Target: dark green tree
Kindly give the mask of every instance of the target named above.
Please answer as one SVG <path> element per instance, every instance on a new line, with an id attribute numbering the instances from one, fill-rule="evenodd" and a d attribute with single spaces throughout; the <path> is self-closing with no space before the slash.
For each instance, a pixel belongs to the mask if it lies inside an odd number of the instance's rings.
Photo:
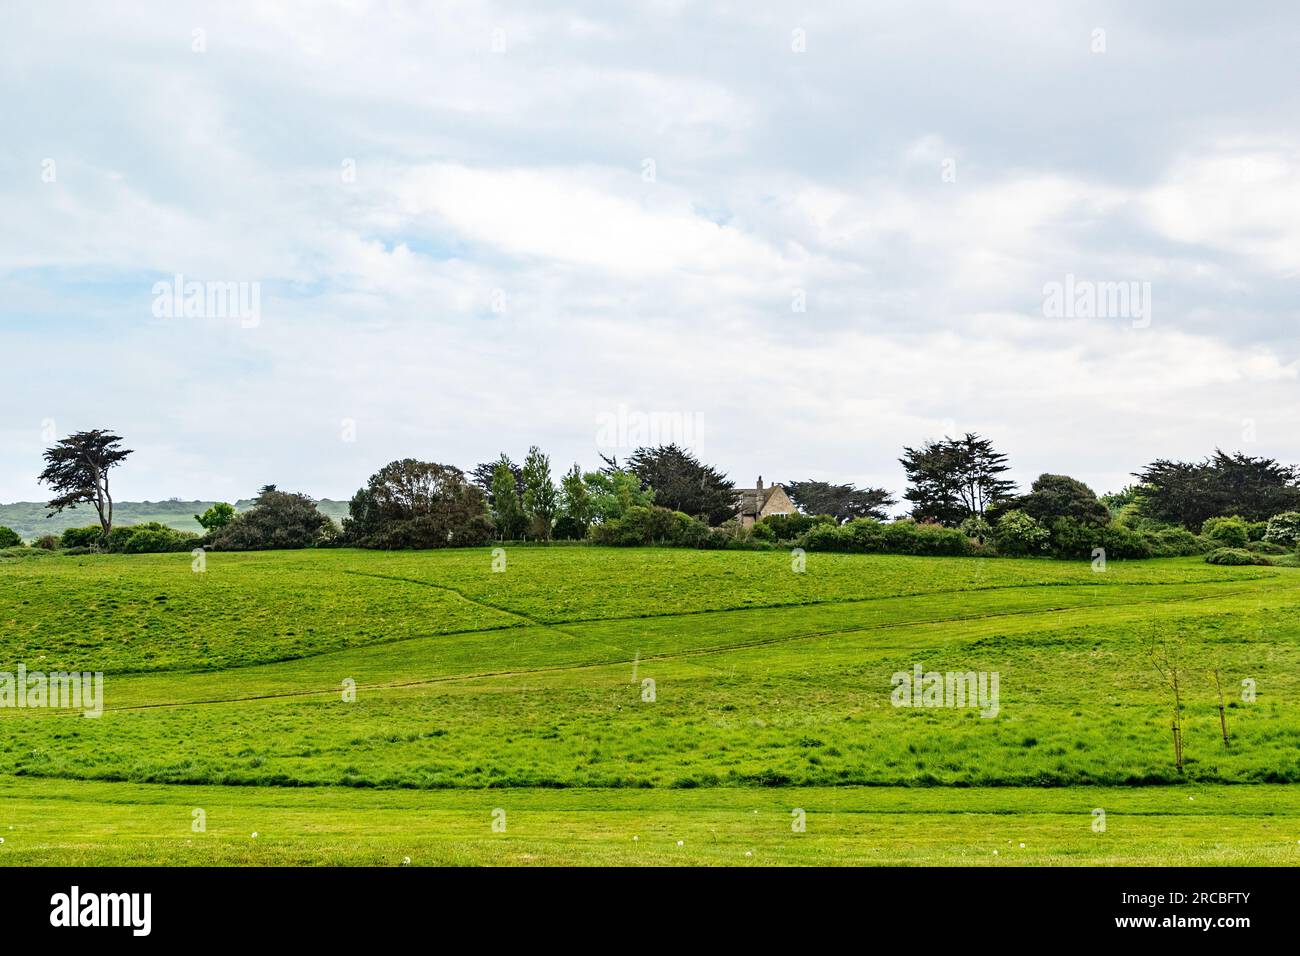
<path id="1" fill-rule="evenodd" d="M 76 433 L 60 440 L 43 454 L 46 466 L 38 478 L 39 482 L 50 486 L 56 496 L 46 504 L 50 511 L 47 517 L 82 503 L 93 504 L 98 514 L 104 541 L 112 531 L 113 501 L 110 491 L 109 472 L 133 452 L 121 447 L 122 438 L 105 430 L 97 429 Z"/>
<path id="2" fill-rule="evenodd" d="M 1297 469 L 1268 458 L 1247 456 L 1240 453 L 1230 455 L 1216 449 L 1214 455 L 1200 462 L 1181 462 L 1159 459 L 1134 474 L 1140 482 L 1139 508 L 1143 516 L 1157 521 L 1180 524 L 1196 532 L 1208 518 L 1224 515 L 1236 515 L 1251 521 L 1262 521 L 1300 506 L 1300 487 L 1297 483 Z"/>
<path id="3" fill-rule="evenodd" d="M 1009 469 L 1005 456 L 994 449 L 990 440 L 967 432 L 962 438 L 928 442 L 917 449 L 906 447 L 900 462 L 904 467 L 910 487 L 904 495 L 912 504 L 912 517 L 920 521 L 931 521 L 954 527 L 969 517 L 984 517 L 987 511 L 1008 500 L 1014 489 L 1014 483 L 1001 477 Z"/>
<path id="4" fill-rule="evenodd" d="M 1083 524 L 1100 527 L 1110 523 L 1110 511 L 1097 497 L 1090 487 L 1075 479 L 1063 475 L 1043 474 L 1033 482 L 1030 493 L 1007 502 L 1005 508 L 1017 509 L 1049 527 L 1059 518 L 1069 518 Z"/>
<path id="5" fill-rule="evenodd" d="M 695 517 L 712 525 L 719 525 L 736 513 L 736 496 L 733 482 L 718 470 L 701 462 L 688 451 L 674 444 L 638 448 L 627 460 L 627 470 L 636 476 L 644 487 L 654 489 L 654 504 Z"/>
<path id="6" fill-rule="evenodd" d="M 480 544 L 490 538 L 491 528 L 484 497 L 480 489 L 468 483 L 463 473 L 454 466 L 404 459 L 390 463 L 370 477 L 366 487 L 353 496 L 343 530 L 348 541 L 362 547 L 393 549 L 453 547 Z"/>
<path id="7" fill-rule="evenodd" d="M 304 494 L 279 491 L 274 484 L 262 487 L 249 509 L 238 514 L 220 531 L 211 537 L 209 544 L 214 550 L 262 550 L 295 549 L 312 547 L 327 540 L 334 526 L 328 517 L 319 511 L 314 500 Z"/>
<path id="8" fill-rule="evenodd" d="M 886 489 L 874 488 L 860 489 L 851 484 L 835 484 L 810 479 L 805 481 L 788 482 L 783 485 L 791 499 L 802 512 L 809 515 L 832 515 L 840 524 L 855 518 L 867 517 L 884 521 L 888 516 L 888 509 L 898 502 Z"/>

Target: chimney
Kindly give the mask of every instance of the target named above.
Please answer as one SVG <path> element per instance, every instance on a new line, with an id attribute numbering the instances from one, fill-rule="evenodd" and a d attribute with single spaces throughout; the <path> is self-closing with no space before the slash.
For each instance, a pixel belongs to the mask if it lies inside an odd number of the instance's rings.
<path id="1" fill-rule="evenodd" d="M 761 475 L 757 478 L 757 484 L 756 488 L 760 492 L 764 490 L 764 486 L 763 481 Z"/>

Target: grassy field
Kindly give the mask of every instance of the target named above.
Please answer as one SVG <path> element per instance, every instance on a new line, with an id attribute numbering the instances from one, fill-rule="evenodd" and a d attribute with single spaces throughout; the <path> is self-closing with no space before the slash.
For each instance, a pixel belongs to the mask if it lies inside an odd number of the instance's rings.
<path id="1" fill-rule="evenodd" d="M 1213 567 L 1193 558 L 1111 564 L 1099 574 L 1088 563 L 810 554 L 800 574 L 785 553 L 509 547 L 504 573 L 493 573 L 490 549 L 409 553 L 338 551 L 208 555 L 205 574 L 192 572 L 190 555 L 0 558 L 0 669 L 104 671 L 105 711 L 99 719 L 57 709 L 0 709 L 0 864 L 128 863 L 561 864 L 1300 864 L 1300 569 Z M 997 672 L 1001 694 L 996 718 L 969 709 L 892 707 L 891 674 L 923 670 Z M 1147 655 L 1152 640 L 1165 645 L 1182 664 L 1186 772 L 1173 768 L 1168 698 Z M 1222 745 L 1212 668 L 1223 672 L 1231 748 Z M 195 809 L 205 812 L 206 831 L 191 829 Z M 1257 697 L 1243 700 L 1242 680 L 1253 680 Z"/>

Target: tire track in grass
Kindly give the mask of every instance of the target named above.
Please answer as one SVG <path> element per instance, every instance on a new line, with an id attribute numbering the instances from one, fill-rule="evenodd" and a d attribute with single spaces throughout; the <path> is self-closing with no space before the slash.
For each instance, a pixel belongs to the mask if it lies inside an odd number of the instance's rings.
<path id="1" fill-rule="evenodd" d="M 1171 607 L 1213 599 L 1225 595 L 1218 593 L 1170 600 L 1152 600 L 1114 603 L 1100 607 L 1084 604 L 973 615 L 894 622 L 838 628 L 637 657 L 640 663 L 693 659 L 738 651 L 849 634 L 997 619 L 1009 619 L 1038 615 L 1049 616 L 1074 612 L 1153 606 Z M 465 673 L 403 681 L 358 685 L 359 690 L 395 690 L 416 687 L 589 670 L 634 664 L 634 658 L 564 664 L 534 668 Z M 337 693 L 337 688 L 140 704 L 104 708 L 104 712 L 126 712 L 216 704 L 332 696 Z M 25 712 L 26 718 L 81 717 L 80 711 L 57 711 L 47 709 Z M 1238 589 L 1225 596 L 1238 596 L 1253 593 L 1253 589 Z M 625 653 L 625 649 L 606 644 Z"/>

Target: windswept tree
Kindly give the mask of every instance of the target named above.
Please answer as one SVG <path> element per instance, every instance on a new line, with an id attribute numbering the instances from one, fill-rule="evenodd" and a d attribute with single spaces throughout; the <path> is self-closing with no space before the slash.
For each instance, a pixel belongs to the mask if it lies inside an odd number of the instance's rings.
<path id="1" fill-rule="evenodd" d="M 493 476 L 491 484 L 491 511 L 498 537 L 502 540 L 515 540 L 523 536 L 526 525 L 526 518 L 523 508 L 522 500 L 515 474 L 515 467 L 507 456 L 503 453 L 494 466 Z"/>
<path id="2" fill-rule="evenodd" d="M 96 429 L 75 433 L 59 441 L 44 453 L 46 467 L 37 480 L 49 486 L 56 496 L 46 504 L 50 511 L 47 517 L 83 503 L 92 504 L 97 511 L 102 532 L 102 540 L 107 540 L 112 529 L 113 507 L 109 477 L 110 471 L 128 457 L 133 451 L 121 447 L 122 438 L 106 430 Z"/>
<path id="3" fill-rule="evenodd" d="M 855 518 L 872 518 L 884 521 L 888 516 L 888 509 L 896 504 L 896 500 L 886 489 L 874 488 L 860 489 L 851 484 L 835 484 L 810 479 L 805 481 L 788 482 L 783 485 L 791 499 L 803 513 L 811 515 L 832 515 L 840 524 Z"/>
<path id="4" fill-rule="evenodd" d="M 713 525 L 720 524 L 736 513 L 736 496 L 733 482 L 717 469 L 704 464 L 687 450 L 674 444 L 638 448 L 627 460 L 627 470 L 636 476 L 644 487 L 653 489 L 655 504 L 701 519 Z"/>
<path id="5" fill-rule="evenodd" d="M 1138 502 L 1142 516 L 1163 522 L 1180 524 L 1196 532 L 1208 518 L 1224 515 L 1237 515 L 1248 521 L 1264 521 L 1277 514 L 1300 507 L 1300 486 L 1297 469 L 1268 458 L 1248 456 L 1238 453 L 1230 455 L 1216 449 L 1213 456 L 1199 462 L 1182 462 L 1158 459 L 1135 474 L 1141 484 Z"/>
<path id="6" fill-rule="evenodd" d="M 524 489 L 522 501 L 524 512 L 534 535 L 544 540 L 550 540 L 558 503 L 558 494 L 551 477 L 549 457 L 543 454 L 537 446 L 531 446 L 522 468 Z"/>
<path id="7" fill-rule="evenodd" d="M 984 518 L 988 510 L 1008 500 L 1014 489 L 1014 483 L 1001 477 L 1009 469 L 1005 456 L 994 449 L 990 440 L 967 432 L 962 438 L 928 442 L 916 449 L 907 446 L 901 459 L 910 486 L 904 495 L 912 504 L 912 517 L 921 521 L 933 521 L 949 526 L 957 526 L 970 517 Z"/>

